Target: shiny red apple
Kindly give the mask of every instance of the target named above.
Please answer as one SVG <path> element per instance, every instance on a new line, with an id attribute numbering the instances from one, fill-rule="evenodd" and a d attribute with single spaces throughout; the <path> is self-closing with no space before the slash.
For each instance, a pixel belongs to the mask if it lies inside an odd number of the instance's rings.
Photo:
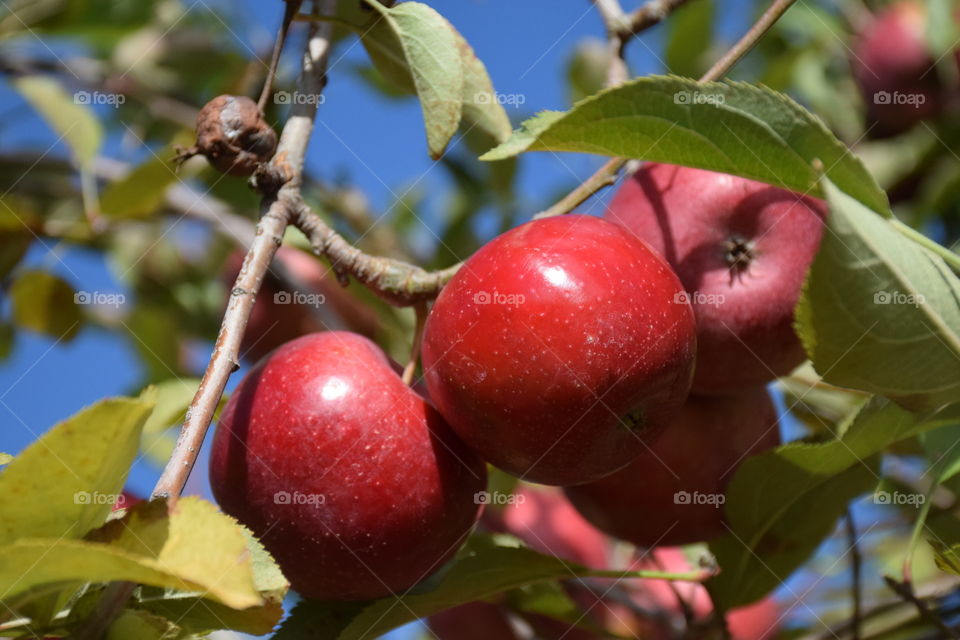
<path id="1" fill-rule="evenodd" d="M 694 393 L 726 393 L 763 383 L 788 373 L 806 358 L 793 326 L 794 311 L 806 273 L 818 249 L 826 212 L 821 201 L 771 186 L 722 173 L 661 164 L 646 164 L 624 182 L 609 206 L 606 218 L 622 225 L 664 256 L 679 276 L 696 313 L 698 350 L 693 389 Z"/>
<path id="2" fill-rule="evenodd" d="M 422 352 L 426 383 L 433 401 L 457 433 L 489 462 L 514 475 L 543 484 L 576 484 L 603 477 L 626 465 L 646 447 L 644 443 L 674 416 L 688 392 L 695 348 L 693 311 L 679 298 L 683 288 L 664 260 L 619 226 L 596 218 L 575 215 L 537 220 L 512 229 L 491 241 L 470 258 L 442 291 L 427 319 Z"/>
<path id="3" fill-rule="evenodd" d="M 376 598 L 406 590 L 436 570 L 455 552 L 476 521 L 479 509 L 475 494 L 485 488 L 486 470 L 481 461 L 452 434 L 442 419 L 425 400 L 403 383 L 381 350 L 364 337 L 345 331 L 306 335 L 276 350 L 247 374 L 224 409 L 211 451 L 210 475 L 213 492 L 222 509 L 250 528 L 277 560 L 294 589 L 307 598 L 346 600 Z"/>
<path id="4" fill-rule="evenodd" d="M 725 533 L 724 520 L 725 488 L 739 465 L 748 457 L 773 447 L 779 443 L 776 409 L 764 388 L 752 388 L 731 396 L 690 396 L 681 413 L 648 450 L 626 468 L 597 482 L 565 489 L 567 497 L 587 520 L 606 533 L 639 546 L 680 545 L 713 539 Z"/>

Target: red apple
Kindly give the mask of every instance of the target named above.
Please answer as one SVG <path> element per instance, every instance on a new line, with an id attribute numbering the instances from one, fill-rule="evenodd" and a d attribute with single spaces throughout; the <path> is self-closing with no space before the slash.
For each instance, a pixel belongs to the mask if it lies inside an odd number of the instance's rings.
<path id="1" fill-rule="evenodd" d="M 251 528 L 277 560 L 295 590 L 309 598 L 346 600 L 376 598 L 405 590 L 433 572 L 454 553 L 477 520 L 479 508 L 474 495 L 485 488 L 486 472 L 484 464 L 451 433 L 439 414 L 400 379 L 381 350 L 364 337 L 346 331 L 306 335 L 277 349 L 247 374 L 226 405 L 214 439 L 210 464 L 211 487 L 223 510 Z"/>
<path id="2" fill-rule="evenodd" d="M 340 285 L 331 271 L 309 254 L 291 247 L 280 247 L 274 258 L 274 264 L 281 264 L 287 272 L 306 286 L 312 297 L 307 299 L 288 291 L 278 277 L 268 272 L 255 301 L 241 345 L 241 354 L 255 362 L 277 347 L 300 336 L 328 329 L 310 304 L 326 304 L 342 320 L 345 327 L 368 337 L 374 337 L 378 326 L 377 316 Z M 232 287 L 239 272 L 244 258 L 244 252 L 238 251 L 230 255 L 225 264 L 223 282 L 227 288 Z"/>
<path id="3" fill-rule="evenodd" d="M 674 302 L 682 290 L 677 278 L 663 260 L 617 225 L 587 216 L 566 216 L 532 221 L 495 238 L 470 258 L 442 291 L 427 319 L 422 352 L 426 383 L 434 403 L 458 434 L 489 462 L 524 479 L 545 484 L 575 484 L 599 478 L 625 466 L 645 448 L 645 442 L 673 417 L 688 392 L 695 348 L 694 323 L 690 306 Z"/>
<path id="4" fill-rule="evenodd" d="M 776 410 L 766 390 L 752 387 L 735 396 L 690 396 L 680 415 L 644 453 L 626 468 L 597 482 L 565 489 L 568 498 L 587 520 L 604 532 L 642 547 L 685 544 L 713 539 L 724 533 L 723 516 L 724 490 L 739 464 L 747 457 L 776 446 L 779 442 Z"/>
<path id="5" fill-rule="evenodd" d="M 569 502 L 560 490 L 555 488 L 524 486 L 515 492 L 512 503 L 508 505 L 498 514 L 499 522 L 494 524 L 493 528 L 511 533 L 520 539 L 528 546 L 542 553 L 552 555 L 590 568 L 601 569 L 608 568 L 608 550 L 610 543 L 606 536 L 583 518 Z M 495 510 L 489 509 L 483 517 L 487 523 Z"/>
<path id="6" fill-rule="evenodd" d="M 144 501 L 144 499 L 135 493 L 125 490 L 123 490 L 118 498 L 114 503 L 112 507 L 112 511 L 129 508 L 139 503 Z"/>
<path id="7" fill-rule="evenodd" d="M 937 72 L 935 59 L 926 45 L 926 10 L 922 3 L 909 0 L 891 4 L 872 18 L 853 43 L 851 61 L 854 77 L 860 88 L 867 110 L 871 135 L 880 137 L 904 132 L 921 120 L 936 115 L 944 105 L 946 97 Z"/>
<path id="8" fill-rule="evenodd" d="M 790 372 L 805 359 L 803 348 L 793 329 L 793 314 L 805 276 L 819 246 L 826 209 L 823 202 L 764 184 L 721 173 L 661 164 L 646 164 L 624 183 L 610 204 L 606 218 L 621 224 L 666 258 L 682 281 L 696 314 L 698 349 L 693 389 L 694 393 L 726 393 L 763 383 Z"/>

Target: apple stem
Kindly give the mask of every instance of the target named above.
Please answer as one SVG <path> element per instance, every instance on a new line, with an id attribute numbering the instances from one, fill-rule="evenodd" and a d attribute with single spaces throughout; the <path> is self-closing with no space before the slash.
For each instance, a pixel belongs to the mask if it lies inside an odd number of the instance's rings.
<path id="1" fill-rule="evenodd" d="M 409 386 L 412 384 L 420 354 L 424 330 L 427 314 L 427 305 L 425 301 L 419 301 L 414 307 L 416 318 L 416 323 L 411 352 L 408 362 L 404 369 L 402 376 L 403 383 Z"/>

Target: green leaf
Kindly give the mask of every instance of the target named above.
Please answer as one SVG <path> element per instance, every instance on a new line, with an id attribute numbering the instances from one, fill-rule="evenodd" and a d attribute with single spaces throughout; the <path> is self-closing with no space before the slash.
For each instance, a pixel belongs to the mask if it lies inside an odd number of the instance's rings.
<path id="1" fill-rule="evenodd" d="M 960 544 L 955 544 L 948 546 L 936 541 L 931 540 L 929 542 L 934 552 L 934 558 L 937 566 L 940 570 L 951 574 L 960 576 Z"/>
<path id="2" fill-rule="evenodd" d="M 217 511 L 215 506 L 196 497 L 180 499 L 168 515 L 165 501 L 159 500 L 136 505 L 120 520 L 112 520 L 82 541 L 63 539 L 21 539 L 0 549 L 0 591 L 8 602 L 29 598 L 71 580 L 105 582 L 122 580 L 200 594 L 236 609 L 262 605 L 265 601 L 256 590 L 249 551 L 244 533 L 233 519 Z"/>
<path id="3" fill-rule="evenodd" d="M 374 0 L 366 1 L 379 15 L 369 27 L 361 32 L 361 39 L 374 64 L 384 77 L 400 87 L 416 93 L 420 101 L 426 130 L 429 155 L 435 159 L 440 157 L 461 123 L 464 72 L 456 35 L 446 20 L 432 8 L 419 2 L 403 2 L 388 9 Z"/>
<path id="4" fill-rule="evenodd" d="M 178 637 L 180 627 L 164 617 L 144 611 L 126 609 L 122 612 L 110 626 L 106 635 L 106 640 L 169 640 Z"/>
<path id="5" fill-rule="evenodd" d="M 197 595 L 158 590 L 154 588 L 160 594 L 142 598 L 135 603 L 135 607 L 177 622 L 180 627 L 189 633 L 202 634 L 218 630 L 226 629 L 254 635 L 263 635 L 269 633 L 278 623 L 283 614 L 283 608 L 280 603 L 269 601 L 262 605 L 237 610 Z"/>
<path id="6" fill-rule="evenodd" d="M 220 629 L 227 629 L 257 635 L 269 633 L 279 621 L 283 614 L 282 602 L 289 588 L 289 584 L 276 563 L 264 548 L 245 527 L 237 525 L 243 534 L 250 557 L 254 587 L 264 600 L 263 604 L 238 611 L 203 597 L 203 594 L 180 593 L 153 588 L 141 589 L 136 606 L 176 621 L 179 626 L 192 633 L 205 633 Z"/>
<path id="7" fill-rule="evenodd" d="M 75 293 L 71 285 L 59 277 L 45 271 L 31 270 L 20 273 L 13 282 L 9 292 L 12 303 L 12 316 L 18 326 L 59 339 L 69 341 L 76 335 L 81 326 L 82 316 L 79 308 L 75 302 Z"/>
<path id="8" fill-rule="evenodd" d="M 879 479 L 874 456 L 894 443 L 956 420 L 960 414 L 960 405 L 929 416 L 916 416 L 884 398 L 874 398 L 839 426 L 836 438 L 820 444 L 791 443 L 747 460 L 738 469 L 727 490 L 726 513 L 731 534 L 710 546 L 723 571 L 707 583 L 726 609 L 755 601 L 783 581 L 809 557 L 845 510 L 848 501 L 877 483 Z"/>
<path id="9" fill-rule="evenodd" d="M 69 145 L 78 164 L 82 166 L 88 166 L 96 156 L 102 143 L 103 133 L 101 125 L 92 110 L 87 105 L 82 104 L 66 91 L 60 82 L 45 76 L 22 76 L 13 80 L 12 84 L 44 119 L 53 131 Z"/>
<path id="10" fill-rule="evenodd" d="M 932 409 L 960 398 L 960 281 L 941 258 L 908 238 L 828 181 L 823 182 L 830 210 L 820 249 L 808 275 L 796 313 L 798 333 L 817 371 L 830 383 L 884 395 L 913 410 Z"/>
<path id="11" fill-rule="evenodd" d="M 926 41 L 933 58 L 939 62 L 941 58 L 946 58 L 954 48 L 956 43 L 960 37 L 960 27 L 956 20 L 956 4 L 951 0 L 927 0 L 926 5 L 927 12 L 925 33 Z"/>
<path id="12" fill-rule="evenodd" d="M 924 475 L 935 479 L 937 484 L 945 482 L 960 473 L 960 446 L 957 446 L 960 441 L 960 423 L 946 426 L 920 434 L 918 439 L 931 462 L 931 466 Z"/>
<path id="13" fill-rule="evenodd" d="M 182 422 L 186 412 L 196 393 L 201 381 L 196 378 L 173 378 L 152 385 L 143 391 L 142 396 L 153 402 L 155 406 L 154 410 L 143 429 L 144 434 L 162 432 Z"/>
<path id="14" fill-rule="evenodd" d="M 100 208 L 105 217 L 115 219 L 139 219 L 148 218 L 163 205 L 167 188 L 177 180 L 172 153 L 167 150 L 162 150 L 159 156 L 153 157 L 137 167 L 121 179 L 110 184 L 102 193 L 100 199 Z"/>
<path id="15" fill-rule="evenodd" d="M 668 38 L 664 53 L 666 64 L 672 74 L 689 77 L 699 77 L 705 70 L 705 56 L 712 43 L 714 16 L 714 0 L 699 0 L 680 7 L 667 22 L 668 30 Z"/>
<path id="16" fill-rule="evenodd" d="M 0 279 L 4 278 L 17 266 L 28 250 L 34 238 L 33 234 L 16 231 L 14 232 L 0 232 Z"/>
<path id="17" fill-rule="evenodd" d="M 857 158 L 829 132 L 820 120 L 785 96 L 765 88 L 732 81 L 702 83 L 671 76 L 651 76 L 634 80 L 579 102 L 569 112 L 544 112 L 524 122 L 509 140 L 482 156 L 482 160 L 496 160 L 535 150 L 583 152 L 677 164 L 733 174 L 800 192 L 822 195 L 815 166 L 822 164 L 825 173 L 838 187 L 876 212 L 889 213 L 887 198 Z"/>
<path id="18" fill-rule="evenodd" d="M 429 586 L 422 584 L 403 596 L 386 598 L 368 603 L 357 602 L 347 603 L 306 601 L 299 603 L 274 637 L 278 640 L 296 640 L 304 637 L 313 640 L 355 640 L 376 638 L 391 630 L 407 623 L 468 602 L 487 599 L 501 592 L 540 582 L 591 576 L 604 577 L 665 577 L 661 572 L 635 572 L 595 571 L 579 565 L 521 547 L 511 538 L 475 535 L 454 560 L 428 580 Z"/>
<path id="19" fill-rule="evenodd" d="M 118 398 L 102 401 L 61 422 L 25 449 L 0 471 L 0 545 L 21 538 L 78 538 L 103 523 L 112 508 L 113 498 L 121 492 L 128 470 L 136 457 L 141 429 L 153 406 L 141 400 Z"/>
<path id="20" fill-rule="evenodd" d="M 731 533 L 709 545 L 721 568 L 721 573 L 706 583 L 707 587 L 716 605 L 725 610 L 755 602 L 784 583 L 795 570 L 805 563 L 828 535 L 834 530 L 836 521 L 844 512 L 849 501 L 876 486 L 880 463 L 876 457 L 864 461 L 837 474 L 823 477 L 815 487 L 805 491 L 798 491 L 796 497 L 786 492 L 790 498 L 772 522 L 749 535 L 734 528 Z"/>
<path id="21" fill-rule="evenodd" d="M 499 100 L 485 66 L 465 39 L 448 23 L 449 28 L 453 32 L 460 57 L 463 73 L 462 102 L 462 124 L 468 128 L 481 131 L 489 136 L 491 147 L 509 138 L 512 132 L 512 126 L 505 110 Z"/>

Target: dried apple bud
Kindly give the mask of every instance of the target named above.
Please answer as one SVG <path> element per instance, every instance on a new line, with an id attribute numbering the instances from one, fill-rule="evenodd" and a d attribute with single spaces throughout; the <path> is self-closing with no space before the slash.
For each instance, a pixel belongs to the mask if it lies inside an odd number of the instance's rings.
<path id="1" fill-rule="evenodd" d="M 276 149 L 277 136 L 272 127 L 265 121 L 253 99 L 243 96 L 220 95 L 208 102 L 198 114 L 196 127 L 197 139 L 195 147 L 181 153 L 179 157 L 181 161 L 193 155 L 204 155 L 217 170 L 230 175 L 245 177 L 252 175 L 259 164 L 268 161 Z"/>

